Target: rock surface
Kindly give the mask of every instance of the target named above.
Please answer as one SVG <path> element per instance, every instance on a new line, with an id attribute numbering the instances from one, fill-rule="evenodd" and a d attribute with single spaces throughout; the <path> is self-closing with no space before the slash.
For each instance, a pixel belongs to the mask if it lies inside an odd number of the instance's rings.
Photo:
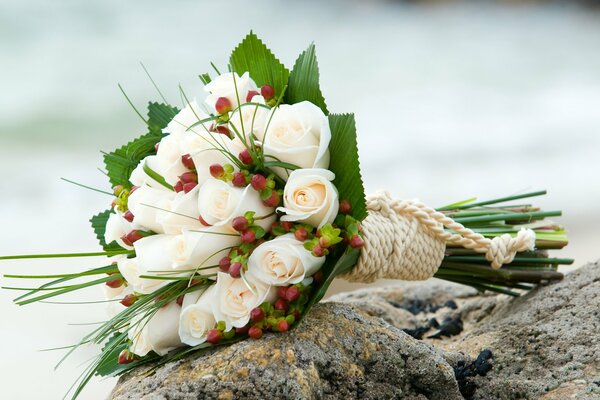
<path id="1" fill-rule="evenodd" d="M 121 378 L 112 395 L 112 399 L 257 399 L 268 398 L 291 399 L 520 399 L 600 399 L 600 263 L 588 265 L 568 275 L 564 281 L 539 288 L 515 300 L 503 295 L 481 295 L 469 288 L 433 280 L 425 283 L 403 283 L 391 287 L 366 289 L 334 296 L 330 302 L 318 305 L 292 334 L 267 334 L 261 341 L 246 341 L 167 365 L 148 376 L 143 368 Z"/>

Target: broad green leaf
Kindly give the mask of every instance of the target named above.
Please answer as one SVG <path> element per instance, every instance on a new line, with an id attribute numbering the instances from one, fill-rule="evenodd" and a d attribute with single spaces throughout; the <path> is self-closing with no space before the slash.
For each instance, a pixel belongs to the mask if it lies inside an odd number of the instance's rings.
<path id="1" fill-rule="evenodd" d="M 339 193 L 340 200 L 348 200 L 352 206 L 352 216 L 361 222 L 367 215 L 364 189 L 360 170 L 357 143 L 355 122 L 353 114 L 330 114 L 329 119 L 332 137 L 329 147 L 330 155 L 330 163 L 329 168 L 336 176 L 334 183 Z"/>
<path id="2" fill-rule="evenodd" d="M 105 241 L 104 236 L 106 228 L 106 224 L 110 215 L 112 212 L 111 210 L 107 210 L 94 216 L 90 220 L 91 224 L 95 234 L 100 244 L 105 251 L 111 251 L 122 250 L 122 247 L 115 242 L 107 244 Z"/>
<path id="3" fill-rule="evenodd" d="M 304 101 L 308 101 L 316 105 L 321 108 L 327 116 L 328 112 L 327 107 L 319 85 L 319 73 L 314 44 L 311 44 L 297 59 L 289 77 L 288 86 L 285 95 L 285 103 L 292 104 Z"/>
<path id="4" fill-rule="evenodd" d="M 177 108 L 166 104 L 158 103 L 154 102 L 150 102 L 148 106 L 148 124 L 150 133 L 162 136 L 162 131 L 179 111 Z"/>
<path id="5" fill-rule="evenodd" d="M 230 63 L 233 70 L 240 75 L 245 72 L 249 72 L 250 76 L 256 83 L 259 87 L 266 84 L 273 86 L 276 95 L 281 94 L 288 80 L 289 72 L 285 67 L 253 32 L 250 32 L 238 46 L 233 51 L 230 58 Z M 239 93 L 240 98 L 245 98 L 246 93 Z"/>

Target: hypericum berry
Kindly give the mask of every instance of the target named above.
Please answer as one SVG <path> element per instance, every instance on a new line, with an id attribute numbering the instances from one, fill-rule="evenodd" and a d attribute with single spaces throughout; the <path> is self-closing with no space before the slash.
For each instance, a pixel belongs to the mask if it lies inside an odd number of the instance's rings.
<path id="1" fill-rule="evenodd" d="M 127 221 L 131 223 L 134 219 L 134 216 L 132 212 L 128 210 L 123 214 L 123 218 Z"/>
<path id="2" fill-rule="evenodd" d="M 190 171 L 184 173 L 179 177 L 181 181 L 185 184 L 185 183 L 189 183 L 193 182 L 198 183 L 198 175 L 195 173 Z"/>
<path id="3" fill-rule="evenodd" d="M 243 216 L 237 216 L 239 217 L 235 217 L 232 221 L 232 228 L 239 232 L 243 232 L 247 230 L 248 228 L 248 220 Z"/>
<path id="4" fill-rule="evenodd" d="M 232 110 L 232 105 L 229 99 L 225 97 L 219 97 L 216 102 L 215 105 L 216 112 L 222 115 L 227 113 Z"/>
<path id="5" fill-rule="evenodd" d="M 212 329 L 207 332 L 207 342 L 211 343 L 212 344 L 218 344 L 222 338 L 222 333 L 220 330 L 216 329 Z"/>
<path id="6" fill-rule="evenodd" d="M 312 276 L 315 282 L 319 284 L 323 282 L 324 278 L 323 273 L 321 270 L 319 270 Z"/>
<path id="7" fill-rule="evenodd" d="M 121 304 L 126 307 L 129 307 L 135 303 L 138 299 L 138 298 L 136 295 L 132 294 L 127 294 L 120 302 Z"/>
<path id="8" fill-rule="evenodd" d="M 193 160 L 190 154 L 184 154 L 186 155 L 182 155 L 181 160 L 183 165 L 190 170 L 195 169 L 195 165 Z"/>
<path id="9" fill-rule="evenodd" d="M 219 261 L 219 266 L 220 270 L 224 272 L 228 272 L 231 265 L 231 261 L 230 257 L 226 257 L 228 256 L 224 257 Z"/>
<path id="10" fill-rule="evenodd" d="M 308 231 L 304 228 L 300 227 L 294 232 L 295 238 L 300 241 L 305 241 L 308 237 Z"/>
<path id="11" fill-rule="evenodd" d="M 275 92 L 273 87 L 269 85 L 263 85 L 261 88 L 261 93 L 262 95 L 267 101 L 271 99 L 275 96 Z"/>
<path id="12" fill-rule="evenodd" d="M 361 248 L 363 247 L 365 243 L 363 239 L 358 235 L 354 235 L 350 240 L 350 243 L 349 243 L 352 248 Z"/>
<path id="13" fill-rule="evenodd" d="M 253 97 L 259 95 L 259 92 L 257 91 L 251 90 L 249 91 L 248 92 L 246 98 L 246 102 L 251 102 Z"/>
<path id="14" fill-rule="evenodd" d="M 301 294 L 299 289 L 295 286 L 290 286 L 287 290 L 285 296 L 286 300 L 290 302 L 291 302 L 297 301 Z"/>
<path id="15" fill-rule="evenodd" d="M 244 150 L 240 152 L 238 156 L 240 160 L 241 160 L 243 164 L 248 165 L 252 164 L 253 160 L 252 161 L 252 157 L 248 149 L 244 149 Z"/>
<path id="16" fill-rule="evenodd" d="M 289 221 L 282 221 L 281 224 L 282 228 L 287 232 L 289 232 L 293 227 L 293 222 Z"/>
<path id="17" fill-rule="evenodd" d="M 239 172 L 235 172 L 232 179 L 232 184 L 236 187 L 242 187 L 246 186 L 246 178 L 243 173 Z"/>
<path id="18" fill-rule="evenodd" d="M 133 230 L 128 233 L 125 236 L 124 242 L 128 242 L 132 244 L 144 237 L 140 234 L 140 232 L 136 230 Z"/>
<path id="19" fill-rule="evenodd" d="M 256 191 L 260 191 L 266 188 L 267 186 L 267 181 L 265 177 L 260 174 L 256 174 L 252 176 L 250 184 Z"/>
<path id="20" fill-rule="evenodd" d="M 222 165 L 220 164 L 211 164 L 209 168 L 210 173 L 214 178 L 218 178 L 222 177 L 224 173 L 224 169 Z"/>
<path id="21" fill-rule="evenodd" d="M 119 355 L 118 360 L 118 364 L 128 364 L 134 361 L 135 359 L 135 355 L 127 350 L 125 348 Z"/>
<path id="22" fill-rule="evenodd" d="M 111 288 L 117 288 L 121 287 L 124 283 L 125 282 L 123 278 L 119 278 L 117 279 L 111 280 L 106 282 L 106 286 L 110 287 Z"/>
<path id="23" fill-rule="evenodd" d="M 248 332 L 248 336 L 253 339 L 259 339 L 262 337 L 263 333 L 262 329 L 259 328 L 255 326 L 253 326 L 249 328 Z"/>
<path id="24" fill-rule="evenodd" d="M 257 307 L 255 308 L 253 308 L 250 313 L 250 319 L 255 322 L 259 322 L 263 320 L 265 318 L 265 314 L 263 310 L 261 308 Z"/>
<path id="25" fill-rule="evenodd" d="M 230 276 L 234 278 L 239 278 L 241 275 L 242 264 L 238 262 L 236 262 L 231 264 L 228 271 Z"/>
<path id="26" fill-rule="evenodd" d="M 250 328 L 247 324 L 246 326 L 238 328 L 235 328 L 235 333 L 238 334 L 243 335 L 248 334 L 248 332 Z"/>
<path id="27" fill-rule="evenodd" d="M 204 226 L 212 226 L 212 225 L 205 221 L 201 215 L 199 217 L 199 222 Z"/>
<path id="28" fill-rule="evenodd" d="M 178 193 L 184 190 L 183 188 L 183 184 L 184 185 L 182 181 L 178 181 L 173 187 L 175 192 Z"/>
<path id="29" fill-rule="evenodd" d="M 256 236 L 254 232 L 253 231 L 248 229 L 241 234 L 241 241 L 244 243 L 252 243 L 256 240 Z"/>
<path id="30" fill-rule="evenodd" d="M 283 320 L 278 321 L 276 325 L 278 331 L 281 332 L 286 332 L 289 328 L 289 324 L 285 319 L 281 319 Z"/>
<path id="31" fill-rule="evenodd" d="M 114 195 L 117 196 L 118 196 L 123 192 L 124 188 L 122 185 L 117 185 L 112 188 Z"/>
<path id="32" fill-rule="evenodd" d="M 218 125 L 214 128 L 214 132 L 215 131 L 226 136 L 230 136 L 230 132 L 226 125 Z"/>
<path id="33" fill-rule="evenodd" d="M 314 246 L 313 250 L 312 251 L 313 255 L 317 257 L 321 257 L 325 256 L 325 249 L 318 244 L 319 245 Z"/>
<path id="34" fill-rule="evenodd" d="M 349 201 L 347 200 L 341 200 L 339 204 L 339 212 L 343 214 L 350 214 L 352 210 L 352 207 Z"/>
<path id="35" fill-rule="evenodd" d="M 276 207 L 280 202 L 280 198 L 279 194 L 275 191 L 273 191 L 271 197 L 266 200 L 263 201 L 263 205 L 267 206 L 268 207 Z"/>
<path id="36" fill-rule="evenodd" d="M 288 302 L 286 300 L 279 298 L 281 299 L 276 300 L 274 304 L 274 308 L 277 310 L 286 311 L 288 310 L 289 306 Z"/>
<path id="37" fill-rule="evenodd" d="M 324 247 L 322 248 L 327 248 L 331 246 L 331 242 L 330 239 L 325 236 L 321 236 L 319 239 L 319 246 Z"/>
<path id="38" fill-rule="evenodd" d="M 190 183 L 186 183 L 183 185 L 183 189 L 184 193 L 188 193 L 194 189 L 198 184 L 197 182 L 188 182 Z"/>
<path id="39" fill-rule="evenodd" d="M 286 298 L 287 288 L 288 287 L 282 286 L 281 286 L 277 288 L 277 296 L 280 298 L 284 299 Z"/>

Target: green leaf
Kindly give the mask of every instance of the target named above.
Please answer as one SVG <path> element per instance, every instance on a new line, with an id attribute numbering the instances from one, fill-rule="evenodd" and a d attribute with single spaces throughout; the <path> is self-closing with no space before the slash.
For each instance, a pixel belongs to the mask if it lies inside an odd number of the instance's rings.
<path id="1" fill-rule="evenodd" d="M 104 236 L 106 228 L 106 224 L 110 215 L 114 212 L 109 209 L 94 216 L 90 220 L 91 224 L 95 234 L 100 244 L 105 251 L 114 251 L 123 250 L 123 248 L 113 241 L 112 243 L 107 244 L 105 241 Z"/>
<path id="2" fill-rule="evenodd" d="M 162 131 L 174 117 L 179 111 L 177 108 L 166 104 L 158 103 L 154 102 L 150 102 L 148 106 L 148 124 L 150 133 L 153 133 L 162 137 L 163 136 Z"/>
<path id="3" fill-rule="evenodd" d="M 288 86 L 285 96 L 285 102 L 289 104 L 298 103 L 304 101 L 308 101 L 316 105 L 321 108 L 327 116 L 328 112 L 327 107 L 319 85 L 319 73 L 314 44 L 311 44 L 297 59 L 289 77 Z"/>
<path id="4" fill-rule="evenodd" d="M 367 216 L 365 194 L 360 170 L 357 143 L 355 122 L 353 114 L 330 114 L 329 119 L 332 137 L 329 147 L 330 155 L 330 163 L 329 168 L 336 176 L 334 183 L 339 193 L 340 200 L 348 200 L 352 206 L 352 214 L 355 219 L 361 221 Z"/>
<path id="5" fill-rule="evenodd" d="M 289 72 L 285 67 L 253 32 L 250 32 L 239 45 L 235 48 L 230 57 L 230 63 L 234 72 L 240 75 L 245 72 L 249 72 L 250 76 L 256 83 L 259 87 L 266 84 L 271 85 L 275 90 L 276 95 L 281 94 L 288 80 Z M 246 93 L 239 93 L 240 98 L 245 98 Z"/>

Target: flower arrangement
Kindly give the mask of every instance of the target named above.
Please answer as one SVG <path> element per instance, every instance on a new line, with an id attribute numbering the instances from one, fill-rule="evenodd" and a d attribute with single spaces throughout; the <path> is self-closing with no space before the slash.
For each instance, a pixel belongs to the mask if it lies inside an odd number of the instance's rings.
<path id="1" fill-rule="evenodd" d="M 109 256 L 107 265 L 81 273 L 44 276 L 51 281 L 18 297 L 15 302 L 24 305 L 95 285 L 103 287 L 111 317 L 67 352 L 87 343 L 105 343 L 100 356 L 87 368 L 74 392 L 75 398 L 93 375 L 118 375 L 147 362 L 164 363 L 206 348 L 248 338 L 258 339 L 267 332 L 285 332 L 293 328 L 324 294 L 334 278 L 345 274 L 348 279 L 370 281 L 378 277 L 425 279 L 432 276 L 512 295 L 542 281 L 561 278 L 555 267 L 573 260 L 547 257 L 546 249 L 563 247 L 567 243 L 563 228 L 544 219 L 561 213 L 542 211 L 527 204 L 504 206 L 498 204 L 542 194 L 537 192 L 477 203 L 472 199 L 434 210 L 415 202 L 394 202 L 383 194 L 366 200 L 359 168 L 354 117 L 350 114 L 330 114 L 320 90 L 318 69 L 313 45 L 301 54 L 290 72 L 252 32 L 232 52 L 228 71 L 202 74 L 206 100 L 190 99 L 182 89 L 183 106 L 179 108 L 163 103 L 149 103 L 147 117 L 138 112 L 148 128 L 148 133 L 103 156 L 107 176 L 113 190 L 111 207 L 90 219 L 103 251 L 90 253 L 10 256 L 1 259 L 36 257 Z M 409 263 L 404 270 L 382 274 L 382 263 L 404 264 Z M 431 273 L 407 275 L 411 267 L 431 263 Z M 382 244 L 386 237 L 402 241 Z M 29 278 L 19 275 L 5 275 L 9 278 Z"/>

